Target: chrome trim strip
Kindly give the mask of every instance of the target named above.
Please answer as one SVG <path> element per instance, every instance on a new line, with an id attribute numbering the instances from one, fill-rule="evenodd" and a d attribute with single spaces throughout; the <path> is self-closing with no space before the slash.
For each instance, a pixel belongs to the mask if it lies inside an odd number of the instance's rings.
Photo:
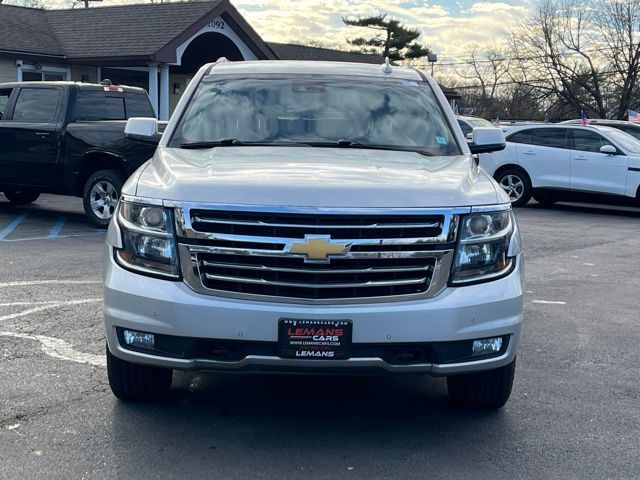
<path id="1" fill-rule="evenodd" d="M 164 206 L 164 202 L 162 199 L 154 198 L 141 197 L 130 195 L 121 194 L 121 201 L 133 203 L 138 203 L 150 205 L 160 206 Z"/>
<path id="2" fill-rule="evenodd" d="M 275 281 L 263 279 L 256 279 L 233 276 L 220 275 L 204 273 L 204 277 L 210 280 L 234 282 L 272 286 L 295 287 L 311 289 L 348 288 L 362 288 L 386 286 L 395 286 L 421 284 L 427 282 L 427 277 L 411 279 L 370 281 L 358 283 L 314 283 L 292 282 Z"/>
<path id="3" fill-rule="evenodd" d="M 316 214 L 355 215 L 433 215 L 437 215 L 466 214 L 471 212 L 471 207 L 455 207 L 447 208 L 443 207 L 429 208 L 382 208 L 374 207 L 370 208 L 338 207 L 279 206 L 239 204 L 214 204 L 191 202 L 183 202 L 172 200 L 164 200 L 163 203 L 165 207 L 179 208 L 189 211 L 193 209 L 248 212 L 269 213 Z"/>
<path id="4" fill-rule="evenodd" d="M 223 247 L 203 245 L 189 245 L 180 243 L 179 246 L 187 247 L 191 252 L 198 253 L 225 254 L 235 255 L 260 256 L 286 258 L 306 258 L 306 254 L 289 253 L 284 255 L 282 250 L 274 250 L 232 247 Z M 441 258 L 443 253 L 454 251 L 451 249 L 445 250 L 430 250 L 408 251 L 382 251 L 360 252 L 350 252 L 345 255 L 340 257 L 340 259 L 360 259 L 365 258 L 378 259 L 417 258 Z"/>
<path id="5" fill-rule="evenodd" d="M 393 246 L 402 245 L 414 245 L 437 244 L 447 243 L 445 234 L 437 237 L 395 238 L 371 239 L 331 239 L 332 242 L 343 243 L 349 246 L 382 246 L 389 245 Z M 275 237 L 229 234 L 196 232 L 188 238 L 196 238 L 217 241 L 275 244 L 289 245 L 303 241 L 305 239 L 286 237 Z M 290 255 L 287 253 L 282 256 Z"/>
<path id="6" fill-rule="evenodd" d="M 511 210 L 512 206 L 511 203 L 507 203 L 503 204 L 489 205 L 475 206 L 471 207 L 471 213 L 476 213 L 491 212 Z"/>
<path id="7" fill-rule="evenodd" d="M 391 273 L 408 272 L 429 271 L 433 269 L 433 266 L 415 267 L 393 267 L 389 268 L 381 267 L 372 267 L 361 269 L 341 269 L 337 268 L 329 269 L 313 269 L 295 268 L 273 267 L 262 265 L 236 264 L 232 264 L 213 262 L 204 260 L 200 263 L 205 267 L 260 271 L 271 272 L 321 274 L 347 274 L 360 273 L 364 274 L 369 273 Z"/>
<path id="8" fill-rule="evenodd" d="M 419 228 L 433 228 L 438 227 L 442 224 L 439 222 L 420 224 L 381 224 L 359 225 L 355 224 L 345 225 L 312 224 L 277 223 L 258 221 L 237 221 L 203 218 L 198 216 L 194 216 L 193 221 L 210 224 L 232 225 L 245 226 L 265 227 L 286 228 L 315 229 L 330 229 L 334 230 L 341 229 L 396 229 Z"/>

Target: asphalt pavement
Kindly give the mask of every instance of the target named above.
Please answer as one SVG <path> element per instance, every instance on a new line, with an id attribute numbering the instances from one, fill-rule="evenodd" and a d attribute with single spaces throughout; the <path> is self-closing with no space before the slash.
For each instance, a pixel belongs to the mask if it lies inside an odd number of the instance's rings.
<path id="1" fill-rule="evenodd" d="M 102 315 L 101 261 L 104 237 L 83 218 L 80 199 L 44 195 L 32 206 L 14 207 L 0 195 L 0 479 L 148 478 L 153 479 L 390 479 L 569 479 L 640 478 L 640 274 L 640 210 L 563 204 L 545 210 L 534 204 L 516 211 L 526 250 L 527 286 L 525 321 L 512 398 L 503 410 L 491 413 L 465 411 L 449 405 L 444 379 L 425 377 L 358 377 L 197 374 L 175 374 L 171 398 L 158 403 L 134 404 L 118 402 L 110 392 L 106 377 Z"/>

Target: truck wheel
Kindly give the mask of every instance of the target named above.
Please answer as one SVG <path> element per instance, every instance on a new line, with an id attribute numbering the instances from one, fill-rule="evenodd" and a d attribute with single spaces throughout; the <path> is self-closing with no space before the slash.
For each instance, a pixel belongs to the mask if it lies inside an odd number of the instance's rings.
<path id="1" fill-rule="evenodd" d="M 5 191 L 4 194 L 7 199 L 14 204 L 23 205 L 32 203 L 39 198 L 40 192 L 28 190 L 23 191 Z"/>
<path id="2" fill-rule="evenodd" d="M 514 377 L 516 361 L 515 358 L 510 364 L 496 369 L 467 374 L 456 375 L 447 377 L 447 383 L 449 395 L 453 403 L 463 407 L 476 409 L 491 410 L 501 408 L 506 403 L 510 396 Z"/>
<path id="3" fill-rule="evenodd" d="M 86 215 L 91 222 L 99 228 L 106 228 L 115 211 L 120 195 L 124 180 L 122 173 L 116 170 L 100 170 L 89 177 L 84 187 L 83 194 L 83 204 Z"/>
<path id="4" fill-rule="evenodd" d="M 531 182 L 528 176 L 524 171 L 516 169 L 509 169 L 501 172 L 495 176 L 495 180 L 499 183 L 500 187 L 509 195 L 513 206 L 518 207 L 526 205 L 532 196 L 532 189 Z"/>
<path id="5" fill-rule="evenodd" d="M 112 391 L 115 396 L 121 400 L 126 401 L 149 401 L 161 399 L 167 395 L 170 389 L 172 378 L 172 370 L 136 364 L 119 359 L 112 354 L 106 346 L 108 380 Z"/>

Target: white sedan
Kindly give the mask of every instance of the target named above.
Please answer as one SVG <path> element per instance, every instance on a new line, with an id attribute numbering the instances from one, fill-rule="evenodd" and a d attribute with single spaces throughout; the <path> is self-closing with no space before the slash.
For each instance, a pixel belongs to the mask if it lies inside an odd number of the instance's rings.
<path id="1" fill-rule="evenodd" d="M 524 125 L 506 128 L 507 147 L 502 151 L 480 155 L 480 166 L 493 176 L 509 195 L 514 206 L 524 206 L 532 197 L 542 204 L 549 205 L 561 200 L 585 201 L 601 203 L 638 204 L 640 197 L 640 141 L 626 133 L 610 127 L 555 125 Z"/>

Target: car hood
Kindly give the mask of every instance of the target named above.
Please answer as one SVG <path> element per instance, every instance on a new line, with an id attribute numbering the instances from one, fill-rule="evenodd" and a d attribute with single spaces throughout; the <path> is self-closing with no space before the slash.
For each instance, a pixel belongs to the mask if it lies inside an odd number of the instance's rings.
<path id="1" fill-rule="evenodd" d="M 470 155 L 439 157 L 429 157 L 413 152 L 339 148 L 295 147 L 257 147 L 231 146 L 197 150 L 159 147 L 152 161 L 128 182 L 123 191 L 136 196 L 167 200 L 225 204 L 288 206 L 379 208 L 443 207 L 495 204 L 508 202 L 507 198 L 475 163 Z"/>

